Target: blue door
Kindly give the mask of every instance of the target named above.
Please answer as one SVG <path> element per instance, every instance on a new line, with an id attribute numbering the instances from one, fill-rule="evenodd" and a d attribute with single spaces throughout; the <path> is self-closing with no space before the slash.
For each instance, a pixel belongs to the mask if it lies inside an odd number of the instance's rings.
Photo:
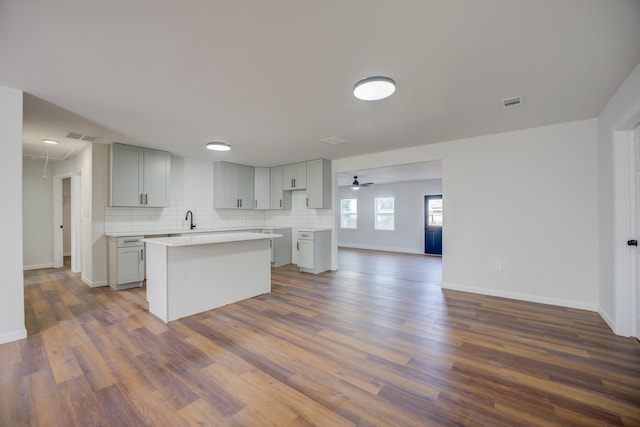
<path id="1" fill-rule="evenodd" d="M 442 255 L 442 226 L 443 216 L 442 195 L 431 195 L 429 196 L 425 196 L 425 203 L 424 207 L 425 217 L 425 254 Z"/>

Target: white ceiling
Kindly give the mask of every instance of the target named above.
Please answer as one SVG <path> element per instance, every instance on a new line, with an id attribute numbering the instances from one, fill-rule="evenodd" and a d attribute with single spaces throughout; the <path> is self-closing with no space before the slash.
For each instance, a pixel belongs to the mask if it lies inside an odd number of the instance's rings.
<path id="1" fill-rule="evenodd" d="M 504 131 L 595 117 L 640 60 L 640 1 L 564 0 L 404 0 L 393 2 L 379 0 L 319 1 L 270 0 L 178 2 L 149 0 L 88 2 L 83 0 L 0 1 L 0 85 L 21 89 L 33 96 L 25 100 L 24 143 L 37 144 L 45 137 L 64 141 L 68 131 L 97 137 L 100 144 L 116 141 L 168 150 L 182 157 L 240 162 L 257 166 L 268 166 L 322 157 L 332 159 Z M 386 75 L 398 81 L 396 94 L 384 101 L 366 102 L 355 99 L 351 92 L 354 82 L 371 75 Z M 229 142 L 234 150 L 224 154 L 205 151 L 204 143 L 214 140 Z M 525 96 L 524 106 L 503 110 L 500 100 L 517 95 Z M 319 141 L 333 135 L 349 141 L 337 146 Z"/>

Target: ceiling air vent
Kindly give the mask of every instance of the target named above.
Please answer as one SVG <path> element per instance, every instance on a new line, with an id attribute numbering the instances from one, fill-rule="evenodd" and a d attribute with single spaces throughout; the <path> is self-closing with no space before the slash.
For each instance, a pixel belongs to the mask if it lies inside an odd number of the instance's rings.
<path id="1" fill-rule="evenodd" d="M 72 132 L 69 132 L 66 136 L 66 138 L 73 139 L 81 139 L 83 135 L 81 134 L 76 133 Z"/>
<path id="2" fill-rule="evenodd" d="M 518 106 L 521 106 L 523 103 L 523 97 L 521 96 L 518 96 L 509 98 L 502 100 L 503 107 L 506 109 L 506 108 L 510 108 Z"/>
<path id="3" fill-rule="evenodd" d="M 73 132 L 68 132 L 68 133 L 65 138 L 80 140 L 91 142 L 95 142 L 98 138 L 99 137 L 89 136 Z"/>
<path id="4" fill-rule="evenodd" d="M 330 145 L 338 145 L 349 141 L 345 139 L 338 136 L 331 136 L 324 138 L 320 139 L 320 141 Z"/>

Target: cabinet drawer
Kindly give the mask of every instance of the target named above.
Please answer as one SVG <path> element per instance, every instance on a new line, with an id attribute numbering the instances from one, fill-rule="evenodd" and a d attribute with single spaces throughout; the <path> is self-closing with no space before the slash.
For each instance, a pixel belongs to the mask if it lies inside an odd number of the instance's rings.
<path id="1" fill-rule="evenodd" d="M 118 237 L 117 240 L 117 246 L 118 248 L 125 247 L 138 246 L 142 246 L 143 244 L 143 236 L 132 236 L 128 237 Z"/>
<path id="2" fill-rule="evenodd" d="M 309 232 L 299 231 L 298 234 L 298 239 L 301 240 L 314 240 L 314 234 L 313 232 Z"/>

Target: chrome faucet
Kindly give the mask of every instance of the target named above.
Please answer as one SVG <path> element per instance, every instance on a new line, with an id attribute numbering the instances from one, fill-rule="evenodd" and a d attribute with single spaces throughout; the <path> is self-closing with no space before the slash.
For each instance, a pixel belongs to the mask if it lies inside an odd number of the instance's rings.
<path id="1" fill-rule="evenodd" d="M 193 224 L 193 215 L 192 211 L 188 210 L 186 214 L 185 220 L 189 220 L 190 217 L 190 229 L 193 230 L 196 226 L 197 225 Z"/>

